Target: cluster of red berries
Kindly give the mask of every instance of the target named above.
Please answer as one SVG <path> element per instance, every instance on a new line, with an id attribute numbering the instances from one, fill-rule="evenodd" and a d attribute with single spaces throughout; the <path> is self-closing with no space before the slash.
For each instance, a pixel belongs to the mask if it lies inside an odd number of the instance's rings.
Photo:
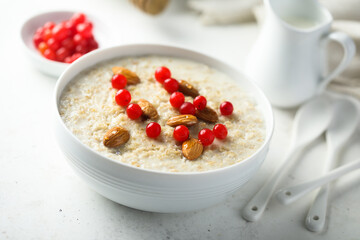
<path id="1" fill-rule="evenodd" d="M 33 37 L 33 42 L 35 46 L 44 57 L 51 60 L 68 63 L 71 63 L 83 55 L 93 50 L 98 48 L 98 44 L 94 37 L 92 32 L 93 26 L 91 22 L 87 18 L 85 14 L 81 13 L 75 13 L 69 20 L 56 24 L 53 22 L 47 22 L 41 27 L 37 29 Z"/>
<path id="2" fill-rule="evenodd" d="M 177 91 L 179 88 L 179 84 L 177 80 L 171 77 L 171 73 L 169 69 L 165 67 L 158 67 L 155 72 L 155 77 L 157 81 L 161 83 L 168 92 L 171 93 L 170 99 L 170 103 L 174 108 L 178 108 L 181 114 L 187 114 L 196 115 L 196 110 L 203 110 L 207 104 L 207 99 L 203 96 L 197 96 L 193 101 L 193 103 L 185 102 L 185 97 L 183 93 Z M 112 87 L 119 90 L 118 91 L 115 96 L 115 100 L 117 104 L 126 108 L 126 112 L 128 117 L 133 120 L 140 118 L 143 113 L 141 107 L 135 103 L 128 104 L 131 102 L 131 95 L 129 91 L 124 88 L 127 86 L 127 78 L 121 74 L 114 74 L 111 80 Z M 228 133 L 225 125 L 221 124 L 216 124 L 212 130 L 206 128 L 201 130 L 198 135 L 199 141 L 205 146 L 212 144 L 215 138 L 215 137 L 222 140 L 226 138 Z M 189 137 L 189 129 L 183 125 L 175 127 L 173 134 L 174 139 L 181 142 L 186 141 Z M 146 133 L 149 138 L 157 138 L 161 132 L 161 126 L 155 122 L 151 122 L 146 127 Z M 222 115 L 230 115 L 233 111 L 233 105 L 229 102 L 225 102 L 220 105 L 220 111 Z"/>
<path id="3" fill-rule="evenodd" d="M 201 111 L 206 108 L 207 103 L 207 99 L 203 96 L 198 96 L 194 98 L 193 103 L 189 102 L 185 102 L 185 98 L 184 93 L 178 92 L 179 84 L 177 80 L 171 77 L 171 72 L 167 67 L 162 66 L 157 68 L 155 72 L 155 78 L 159 83 L 163 84 L 164 88 L 171 94 L 169 101 L 174 108 L 178 108 L 181 114 L 186 114 L 195 115 L 197 110 Z M 212 130 L 207 128 L 203 129 L 199 132 L 198 137 L 199 141 L 205 146 L 212 144 L 215 138 L 215 137 L 222 140 L 226 138 L 228 133 L 225 125 L 221 124 L 216 124 Z M 173 134 L 174 139 L 181 142 L 186 141 L 189 137 L 189 130 L 185 125 L 180 125 L 175 128 Z M 233 110 L 233 106 L 230 102 L 226 101 L 220 105 L 220 111 L 222 115 L 226 116 L 232 114 Z"/>
<path id="4" fill-rule="evenodd" d="M 226 126 L 222 124 L 216 124 L 213 129 L 214 130 L 211 130 L 207 128 L 202 129 L 198 134 L 198 138 L 200 142 L 201 142 L 203 146 L 207 146 L 212 144 L 215 138 L 215 137 L 221 140 L 222 140 L 226 138 L 228 133 L 227 130 Z M 173 135 L 174 139 L 181 142 L 186 141 L 189 137 L 189 130 L 186 126 L 182 125 L 178 125 L 174 130 Z"/>
<path id="5" fill-rule="evenodd" d="M 126 111 L 127 115 L 130 119 L 135 120 L 141 117 L 142 113 L 143 113 L 141 108 L 138 104 L 134 103 L 129 104 L 131 100 L 131 95 L 129 91 L 123 88 L 125 88 L 127 84 L 127 79 L 124 75 L 120 74 L 114 74 L 111 80 L 112 86 L 112 87 L 116 89 L 119 89 L 115 96 L 115 100 L 117 104 L 121 106 L 126 107 Z M 156 138 L 160 135 L 161 131 L 161 127 L 158 123 L 154 122 L 150 122 L 146 127 L 146 133 L 148 137 L 152 138 Z"/>

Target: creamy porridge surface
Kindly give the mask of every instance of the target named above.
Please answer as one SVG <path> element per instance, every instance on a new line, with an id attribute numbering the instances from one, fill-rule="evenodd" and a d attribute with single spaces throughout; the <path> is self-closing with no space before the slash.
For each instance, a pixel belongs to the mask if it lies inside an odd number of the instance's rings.
<path id="1" fill-rule="evenodd" d="M 253 154 L 263 143 L 265 136 L 265 128 L 262 115 L 257 108 L 256 103 L 244 90 L 226 75 L 203 64 L 176 58 L 152 56 L 116 59 L 99 64 L 81 73 L 73 79 L 62 95 L 60 103 L 60 114 L 67 127 L 84 143 L 96 151 L 105 156 L 122 162 L 137 167 L 168 172 L 195 172 L 211 170 L 231 165 L 241 161 Z M 179 114 L 178 110 L 173 108 L 169 102 L 170 94 L 153 78 L 155 69 L 160 66 L 166 66 L 171 70 L 173 78 L 186 80 L 199 90 L 200 94 L 207 98 L 207 104 L 219 114 L 219 123 L 225 124 L 228 130 L 228 135 L 226 139 L 221 141 L 216 139 L 212 145 L 205 147 L 202 155 L 196 160 L 192 161 L 188 160 L 182 155 L 181 144 L 177 143 L 172 136 L 174 128 L 166 125 L 168 119 Z M 114 99 L 117 90 L 112 88 L 110 80 L 113 74 L 111 69 L 115 66 L 122 66 L 135 72 L 141 78 L 141 83 L 125 87 L 130 91 L 133 101 L 143 98 L 155 105 L 160 117 L 157 121 L 162 127 L 161 135 L 156 139 L 151 139 L 146 136 L 145 129 L 150 120 L 143 121 L 139 120 L 134 121 L 128 118 L 124 108 L 116 104 Z M 130 131 L 130 140 L 125 144 L 117 148 L 108 148 L 104 146 L 102 141 L 105 133 L 114 126 L 122 126 Z M 234 106 L 234 111 L 232 115 L 227 117 L 220 115 L 219 106 L 223 101 L 230 101 Z M 189 127 L 190 136 L 197 138 L 198 132 L 204 128 L 212 129 L 215 124 L 211 124 L 200 121 L 195 126 Z M 192 102 L 192 98 L 187 96 L 185 101 Z"/>

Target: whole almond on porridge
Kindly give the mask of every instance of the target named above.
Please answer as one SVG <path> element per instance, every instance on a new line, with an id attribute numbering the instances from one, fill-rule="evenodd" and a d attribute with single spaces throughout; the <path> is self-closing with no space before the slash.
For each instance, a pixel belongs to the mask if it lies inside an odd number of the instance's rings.
<path id="1" fill-rule="evenodd" d="M 196 113 L 196 117 L 206 122 L 212 123 L 216 123 L 218 120 L 218 116 L 216 112 L 211 108 L 207 106 L 202 110 L 197 110 Z"/>
<path id="2" fill-rule="evenodd" d="M 178 91 L 183 93 L 185 95 L 190 96 L 194 98 L 199 95 L 199 94 L 198 90 L 189 83 L 187 81 L 183 80 L 182 79 L 179 83 L 179 87 Z"/>
<path id="3" fill-rule="evenodd" d="M 225 73 L 202 63 L 175 57 L 153 55 L 116 58 L 100 62 L 86 70 L 74 76 L 62 93 L 59 105 L 59 112 L 66 127 L 85 145 L 104 156 L 124 164 L 164 172 L 204 172 L 227 167 L 242 161 L 253 155 L 264 143 L 267 138 L 267 131 L 264 114 L 256 99 L 240 84 Z M 149 119 L 145 122 L 133 121 L 127 115 L 126 108 L 114 105 L 115 88 L 111 88 L 110 77 L 113 73 L 111 69 L 116 66 L 126 68 L 136 73 L 140 79 L 141 83 L 124 87 L 130 92 L 131 98 L 130 103 L 138 103 L 138 99 L 145 99 L 155 107 L 159 116 L 157 120 L 151 120 L 143 114 L 140 118 L 144 120 Z M 155 78 L 154 70 L 161 66 L 166 66 L 178 80 L 185 79 L 188 83 L 182 81 L 186 93 L 196 97 L 198 92 L 206 97 L 207 103 L 217 114 L 219 119 L 215 124 L 196 117 L 196 109 L 192 111 L 190 116 L 183 119 L 177 115 L 190 115 L 189 113 L 180 113 L 180 108 L 183 103 L 193 103 L 192 97 L 179 92 L 175 94 L 181 97 L 175 106 L 171 103 L 171 97 Z M 220 139 L 225 137 L 226 141 L 218 141 L 210 147 L 203 146 L 204 152 L 195 160 L 189 160 L 185 157 L 194 158 L 191 153 L 195 150 L 187 148 L 192 141 L 184 144 L 184 156 L 182 152 L 182 143 L 192 137 L 199 141 L 198 134 L 203 128 L 212 129 L 216 138 Z M 104 137 L 108 130 L 114 126 L 124 127 L 130 134 L 129 140 L 124 144 L 116 148 L 105 147 L 103 143 Z M 241 121 L 234 117 L 222 117 L 219 105 L 225 99 L 232 102 L 236 108 L 237 112 L 241 112 Z M 161 126 L 161 135 L 155 139 L 147 137 L 146 129 L 147 123 L 158 122 Z M 214 127 L 221 119 L 230 135 L 218 137 Z M 175 125 L 184 123 L 188 126 L 181 126 L 182 131 L 177 131 L 174 137 Z M 105 141 L 105 145 L 112 145 L 109 137 Z M 207 119 L 216 119 L 211 115 L 205 115 Z M 166 124 L 170 118 L 169 122 L 173 127 Z M 189 136 L 185 128 L 189 131 Z"/>
<path id="4" fill-rule="evenodd" d="M 116 66 L 112 68 L 113 74 L 120 74 L 124 75 L 127 79 L 127 85 L 134 85 L 140 83 L 140 79 L 137 75 L 137 74 L 128 69 L 123 67 L 118 67 Z"/>
<path id="5" fill-rule="evenodd" d="M 122 127 L 114 127 L 107 131 L 104 137 L 103 142 L 104 146 L 108 147 L 109 148 L 114 148 L 124 144 L 129 140 L 130 136 L 129 131 Z"/>
<path id="6" fill-rule="evenodd" d="M 196 117 L 193 115 L 179 115 L 177 116 L 172 117 L 167 121 L 167 125 L 172 126 L 170 127 L 175 127 L 180 125 L 184 125 L 188 127 L 191 126 L 195 125 L 198 122 Z"/>
<path id="7" fill-rule="evenodd" d="M 200 141 L 194 138 L 192 138 L 182 143 L 182 152 L 185 157 L 189 160 L 194 160 L 198 158 L 202 153 L 203 151 L 203 146 Z"/>
<path id="8" fill-rule="evenodd" d="M 141 99 L 137 101 L 138 106 L 139 105 L 143 112 L 143 115 L 146 115 L 144 116 L 153 120 L 158 118 L 159 116 L 157 111 L 155 107 L 148 101 L 144 99 Z"/>

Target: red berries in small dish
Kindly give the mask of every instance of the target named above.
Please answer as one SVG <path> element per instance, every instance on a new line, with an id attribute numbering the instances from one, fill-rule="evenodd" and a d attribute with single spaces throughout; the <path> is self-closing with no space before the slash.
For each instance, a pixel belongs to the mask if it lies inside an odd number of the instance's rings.
<path id="1" fill-rule="evenodd" d="M 142 115 L 142 111 L 140 106 L 137 104 L 131 104 L 127 106 L 126 112 L 127 114 L 130 119 L 134 120 L 138 119 Z"/>
<path id="2" fill-rule="evenodd" d="M 115 100 L 118 105 L 122 106 L 126 106 L 130 103 L 131 99 L 131 95 L 129 91 L 125 89 L 121 89 L 116 93 L 115 98 Z"/>
<path id="3" fill-rule="evenodd" d="M 205 97 L 203 96 L 198 96 L 194 99 L 193 103 L 196 109 L 201 110 L 202 110 L 206 107 L 207 103 L 207 101 Z"/>
<path id="4" fill-rule="evenodd" d="M 207 146 L 212 144 L 215 138 L 214 132 L 207 128 L 205 128 L 203 129 L 199 132 L 198 137 L 199 141 L 204 145 L 202 146 Z"/>
<path id="5" fill-rule="evenodd" d="M 164 86 L 164 87 L 168 93 L 172 93 L 177 91 L 179 88 L 179 84 L 177 80 L 173 78 L 169 78 L 165 80 L 163 84 Z"/>
<path id="6" fill-rule="evenodd" d="M 226 101 L 224 102 L 220 105 L 220 111 L 222 115 L 227 116 L 232 114 L 233 110 L 233 106 L 231 102 Z"/>
<path id="7" fill-rule="evenodd" d="M 213 129 L 213 134 L 214 132 L 215 137 L 221 140 L 225 139 L 227 136 L 228 132 L 226 126 L 222 124 L 216 124 Z"/>
<path id="8" fill-rule="evenodd" d="M 159 136 L 161 132 L 161 127 L 158 123 L 154 122 L 149 123 L 146 127 L 146 133 L 149 138 L 155 138 Z"/>
<path id="9" fill-rule="evenodd" d="M 83 55 L 93 50 L 98 48 L 98 44 L 94 37 L 92 32 L 93 26 L 91 22 L 87 18 L 85 14 L 81 13 L 75 13 L 70 19 L 57 24 L 50 22 L 45 23 L 42 27 L 38 28 L 33 37 L 33 43 L 40 53 L 47 59 L 60 62 L 71 63 Z"/>
<path id="10" fill-rule="evenodd" d="M 155 71 L 155 78 L 159 83 L 163 84 L 165 80 L 171 78 L 171 74 L 170 70 L 166 67 L 162 66 L 163 67 L 158 67 Z"/>
<path id="11" fill-rule="evenodd" d="M 117 89 L 121 89 L 125 88 L 127 84 L 127 80 L 125 76 L 121 74 L 116 74 L 114 75 L 113 76 L 111 80 L 112 86 L 112 87 Z"/>
<path id="12" fill-rule="evenodd" d="M 178 125 L 180 126 L 175 127 L 173 134 L 174 139 L 180 142 L 182 142 L 188 139 L 189 138 L 189 134 L 190 134 L 188 129 L 187 127 L 183 125 Z"/>
<path id="13" fill-rule="evenodd" d="M 180 106 L 179 111 L 181 114 L 186 114 L 195 115 L 196 111 L 195 107 L 192 103 L 188 102 L 185 102 Z"/>
<path id="14" fill-rule="evenodd" d="M 184 102 L 185 101 L 185 97 L 183 93 L 179 92 L 175 92 L 171 94 L 170 99 L 170 101 L 169 99 L 171 105 L 175 108 L 179 108 Z"/>

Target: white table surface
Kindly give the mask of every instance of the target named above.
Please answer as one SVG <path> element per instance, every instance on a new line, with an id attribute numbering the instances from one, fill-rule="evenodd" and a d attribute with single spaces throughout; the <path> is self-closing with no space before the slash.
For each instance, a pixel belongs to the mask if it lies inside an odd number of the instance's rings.
<path id="1" fill-rule="evenodd" d="M 359 171 L 351 173 L 336 183 L 330 198 L 329 219 L 326 231 L 319 234 L 308 232 L 304 227 L 304 219 L 313 195 L 308 196 L 289 206 L 282 206 L 273 198 L 260 222 L 249 223 L 241 219 L 240 210 L 263 183 L 282 158 L 289 144 L 290 131 L 294 112 L 275 109 L 276 126 L 269 154 L 258 174 L 237 192 L 222 203 L 207 209 L 194 212 L 175 214 L 163 214 L 144 212 L 128 208 L 106 199 L 90 189 L 82 180 L 78 178 L 67 164 L 53 138 L 50 111 L 52 104 L 52 94 L 57 79 L 42 74 L 32 67 L 21 48 L 19 34 L 20 25 L 27 17 L 40 11 L 59 9 L 78 9 L 95 14 L 111 25 L 118 43 L 147 42 L 170 43 L 198 50 L 223 60 L 241 69 L 244 64 L 246 56 L 258 32 L 257 28 L 254 24 L 207 27 L 201 25 L 195 14 L 188 11 L 183 3 L 173 1 L 164 15 L 154 18 L 142 14 L 124 0 L 84 1 L 73 1 L 67 0 L 52 2 L 43 0 L 21 1 L 1 0 L 0 5 L 0 64 L 1 68 L 0 95 L 0 239 L 182 239 L 360 239 L 360 180 Z M 321 172 L 326 150 L 323 139 L 319 139 L 313 147 L 307 150 L 303 157 L 281 183 L 281 186 L 297 183 L 315 177 Z M 360 135 L 358 131 L 341 158 L 341 164 L 360 157 Z"/>

